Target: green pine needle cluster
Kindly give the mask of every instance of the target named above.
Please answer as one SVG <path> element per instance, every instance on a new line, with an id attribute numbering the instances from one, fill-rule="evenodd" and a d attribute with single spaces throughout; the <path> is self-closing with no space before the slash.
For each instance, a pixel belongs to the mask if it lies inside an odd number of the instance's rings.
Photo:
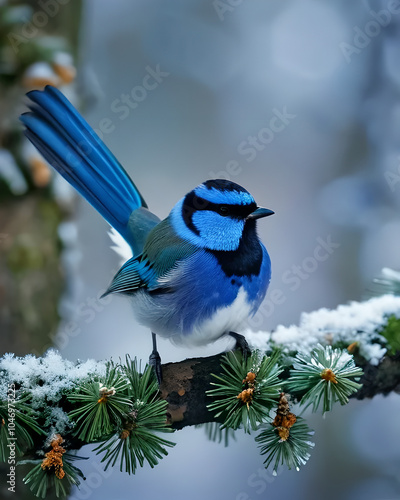
<path id="1" fill-rule="evenodd" d="M 134 474 L 138 466 L 142 467 L 146 460 L 152 468 L 167 454 L 166 447 L 174 447 L 174 443 L 160 437 L 155 433 L 166 432 L 173 432 L 171 428 L 166 426 L 166 411 L 167 401 L 158 399 L 158 385 L 152 368 L 148 365 L 141 376 L 136 361 L 128 359 L 124 369 L 127 378 L 131 385 L 131 392 L 130 396 L 133 403 L 131 411 L 121 420 L 116 432 L 104 439 L 94 451 L 104 455 L 101 461 L 106 462 L 105 469 L 116 464 L 119 459 L 120 470 Z"/>
<path id="2" fill-rule="evenodd" d="M 240 351 L 230 352 L 223 356 L 221 365 L 223 372 L 221 376 L 213 375 L 219 382 L 211 382 L 215 389 L 209 390 L 207 394 L 216 399 L 207 407 L 215 413 L 215 418 L 223 418 L 222 428 L 229 428 L 236 429 L 243 424 L 244 431 L 248 433 L 252 430 L 257 429 L 258 425 L 268 419 L 269 413 L 278 400 L 282 384 L 279 375 L 283 370 L 276 364 L 280 354 L 277 350 L 271 357 L 260 355 L 259 351 L 255 351 L 245 359 Z"/>
<path id="3" fill-rule="evenodd" d="M 362 369 L 356 366 L 353 358 L 346 350 L 334 349 L 329 345 L 325 347 L 319 344 L 311 353 L 297 353 L 293 363 L 293 368 L 290 372 L 290 376 L 286 386 L 289 391 L 294 394 L 300 399 L 300 403 L 304 405 L 311 405 L 314 412 L 322 405 L 322 411 L 326 412 L 331 410 L 333 404 L 338 401 L 343 405 L 348 403 L 348 397 L 362 386 L 357 382 L 363 373 Z"/>
<path id="4" fill-rule="evenodd" d="M 134 475 L 138 466 L 143 467 L 146 460 L 152 468 L 160 462 L 158 461 L 168 454 L 166 447 L 174 447 L 174 443 L 155 435 L 153 431 L 149 430 L 146 426 L 152 420 L 143 412 L 134 410 L 131 417 L 127 422 L 128 429 L 123 429 L 119 432 L 114 434 L 108 439 L 102 442 L 98 447 L 93 450 L 99 454 L 103 454 L 102 462 L 106 462 L 105 469 L 116 464 L 119 460 L 120 468 L 120 472 L 125 471 Z M 155 427 L 154 430 L 161 432 L 168 432 L 167 428 Z"/>
<path id="5" fill-rule="evenodd" d="M 302 417 L 297 417 L 296 421 L 290 430 L 290 434 L 287 440 L 281 440 L 276 427 L 270 424 L 254 439 L 259 445 L 261 454 L 267 456 L 264 462 L 266 469 L 273 463 L 273 474 L 276 475 L 278 467 L 285 464 L 289 469 L 293 469 L 299 470 L 300 466 L 305 464 L 309 458 L 311 449 L 314 447 L 314 443 L 309 440 L 313 432 L 309 428 Z"/>
<path id="6" fill-rule="evenodd" d="M 129 383 L 125 375 L 111 362 L 107 367 L 107 371 L 104 381 L 88 381 L 78 386 L 75 391 L 68 395 L 68 400 L 75 404 L 76 408 L 69 413 L 70 419 L 74 421 L 76 425 L 74 434 L 80 439 L 87 442 L 92 442 L 112 432 L 115 425 L 119 423 L 132 408 L 132 400 L 128 391 Z"/>
<path id="7" fill-rule="evenodd" d="M 33 446 L 32 434 L 44 434 L 44 432 L 36 423 L 34 418 L 35 413 L 29 405 L 29 396 L 25 395 L 17 400 L 12 399 L 10 404 L 6 401 L 0 401 L 0 462 L 6 462 L 10 452 L 7 446 L 10 443 L 15 443 L 16 456 L 22 456 L 25 451 Z"/>
<path id="8" fill-rule="evenodd" d="M 154 401 L 155 397 L 158 393 L 158 384 L 154 372 L 148 364 L 142 374 L 140 365 L 138 363 L 136 358 L 132 360 L 129 356 L 127 356 L 125 365 L 122 366 L 123 371 L 130 385 L 130 396 L 133 401 L 140 401 L 144 403 L 148 403 Z"/>
<path id="9" fill-rule="evenodd" d="M 85 479 L 81 470 L 71 463 L 75 460 L 83 459 L 84 458 L 66 453 L 63 457 L 63 468 L 66 475 L 61 479 L 56 477 L 53 471 L 46 470 L 41 467 L 42 460 L 30 460 L 20 461 L 18 465 L 29 464 L 35 464 L 34 466 L 24 478 L 24 483 L 29 485 L 31 491 L 36 497 L 44 499 L 47 495 L 49 489 L 53 489 L 57 498 L 64 497 L 69 493 L 69 486 L 79 486 L 80 482 L 80 479 Z"/>

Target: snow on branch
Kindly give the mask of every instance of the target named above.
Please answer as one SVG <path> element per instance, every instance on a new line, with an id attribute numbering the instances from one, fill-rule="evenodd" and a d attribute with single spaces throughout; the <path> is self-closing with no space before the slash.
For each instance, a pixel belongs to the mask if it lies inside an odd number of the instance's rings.
<path id="1" fill-rule="evenodd" d="M 287 327 L 280 325 L 272 332 L 246 332 L 245 335 L 251 345 L 255 347 L 268 350 L 275 346 L 279 346 L 287 351 L 301 351 L 308 352 L 319 343 L 324 344 L 350 346 L 354 344 L 354 349 L 358 348 L 360 356 L 373 365 L 377 365 L 386 353 L 387 349 L 387 339 L 380 333 L 390 316 L 400 317 L 400 296 L 388 294 L 363 302 L 354 301 L 349 304 L 341 305 L 332 310 L 325 308 L 309 313 L 302 313 L 299 324 Z"/>

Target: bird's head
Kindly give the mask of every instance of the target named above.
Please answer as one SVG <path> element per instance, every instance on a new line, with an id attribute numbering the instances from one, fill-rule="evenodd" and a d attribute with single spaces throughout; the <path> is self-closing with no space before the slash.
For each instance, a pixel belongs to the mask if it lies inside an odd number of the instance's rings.
<path id="1" fill-rule="evenodd" d="M 175 205 L 170 214 L 170 220 L 177 234 L 182 238 L 197 246 L 211 250 L 228 251 L 237 250 L 245 228 L 255 228 L 255 221 L 259 218 L 274 214 L 274 212 L 268 209 L 258 207 L 253 197 L 246 189 L 231 181 L 219 179 L 205 181 L 190 192 Z"/>

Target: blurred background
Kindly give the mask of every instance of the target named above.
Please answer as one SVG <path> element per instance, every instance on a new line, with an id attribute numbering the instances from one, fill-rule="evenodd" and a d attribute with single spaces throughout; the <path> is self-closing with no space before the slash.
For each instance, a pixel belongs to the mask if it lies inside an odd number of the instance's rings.
<path id="1" fill-rule="evenodd" d="M 396 0 L 343 1 L 279 0 L 114 0 L 44 0 L 27 2 L 0 2 L 1 15 L 0 116 L 0 353 L 40 354 L 53 345 L 69 360 L 119 358 L 128 353 L 146 361 L 152 347 L 149 332 L 134 322 L 128 301 L 120 296 L 99 300 L 121 262 L 111 249 L 105 221 L 67 186 L 22 139 L 17 117 L 25 108 L 24 92 L 50 83 L 59 87 L 84 115 L 129 172 L 153 212 L 164 218 L 178 199 L 208 178 L 228 178 L 248 188 L 260 205 L 273 209 L 277 214 L 259 224 L 259 233 L 270 253 L 274 270 L 269 292 L 261 310 L 248 324 L 254 330 L 272 330 L 279 324 L 297 323 L 301 312 L 367 298 L 372 279 L 386 266 L 399 269 L 400 209 L 400 3 Z M 72 489 L 70 499 L 124 499 L 133 495 L 150 500 L 162 498 L 236 500 L 323 497 L 327 500 L 400 500 L 400 396 L 392 395 L 337 408 L 325 418 L 310 415 L 309 424 L 315 431 L 316 448 L 302 471 L 284 471 L 276 477 L 264 469 L 253 438 L 238 432 L 229 448 L 208 441 L 203 429 L 187 428 L 172 437 L 178 444 L 154 470 L 144 467 L 132 478 L 114 469 L 104 473 L 93 457 L 81 466 L 87 478 L 80 490 Z M 230 346 L 226 341 L 193 350 L 177 348 L 160 338 L 159 347 L 163 362 L 216 353 Z M 22 486 L 13 498 L 31 498 Z"/>

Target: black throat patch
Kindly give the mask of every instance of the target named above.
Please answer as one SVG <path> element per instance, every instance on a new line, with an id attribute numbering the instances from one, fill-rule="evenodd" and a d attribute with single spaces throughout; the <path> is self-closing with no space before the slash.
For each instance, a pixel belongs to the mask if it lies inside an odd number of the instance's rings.
<path id="1" fill-rule="evenodd" d="M 206 250 L 216 257 L 222 269 L 227 277 L 235 276 L 242 277 L 258 276 L 260 272 L 263 256 L 262 248 L 256 232 L 256 221 L 249 220 L 245 224 L 239 247 L 233 251 Z"/>

